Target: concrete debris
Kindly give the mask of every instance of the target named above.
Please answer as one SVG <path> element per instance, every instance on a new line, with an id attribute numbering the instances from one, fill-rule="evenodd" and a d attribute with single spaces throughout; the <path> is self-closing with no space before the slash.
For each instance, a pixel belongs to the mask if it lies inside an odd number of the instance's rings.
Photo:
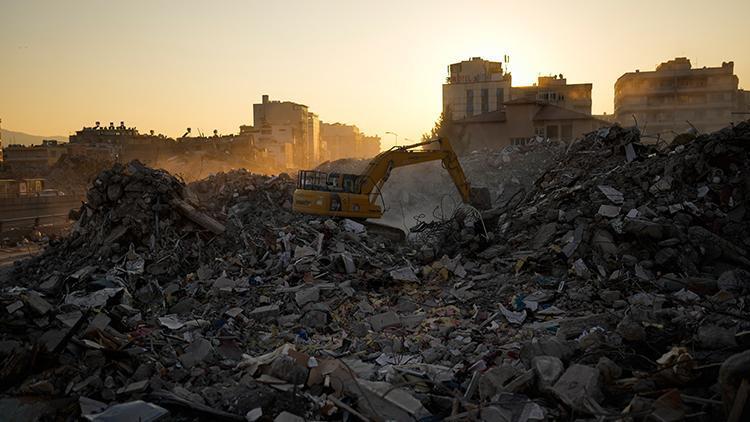
<path id="1" fill-rule="evenodd" d="M 134 421 L 149 422 L 158 420 L 169 413 L 166 409 L 151 403 L 140 400 L 132 402 L 116 404 L 97 414 L 83 414 L 83 419 L 94 422 L 119 422 Z"/>
<path id="2" fill-rule="evenodd" d="M 403 267 L 403 268 L 392 270 L 389 275 L 396 281 L 411 282 L 420 282 L 413 270 L 409 267 Z"/>
<path id="3" fill-rule="evenodd" d="M 553 393 L 563 401 L 567 405 L 581 412 L 588 413 L 593 413 L 596 408 L 591 406 L 593 401 L 595 403 L 602 399 L 602 393 L 600 389 L 599 379 L 600 375 L 598 369 L 583 365 L 571 365 L 556 383 L 552 389 Z"/>
<path id="4" fill-rule="evenodd" d="M 535 372 L 540 389 L 546 389 L 553 386 L 563 373 L 565 367 L 563 363 L 559 358 L 552 356 L 536 356 L 532 361 L 532 368 Z"/>
<path id="5" fill-rule="evenodd" d="M 750 295 L 750 180 L 750 122 L 742 122 L 717 132 L 695 136 L 678 147 L 641 144 L 639 129 L 614 126 L 590 133 L 570 145 L 539 143 L 493 152 L 481 151 L 465 154 L 467 176 L 491 187 L 493 208 L 481 211 L 466 208 L 426 210 L 404 243 L 388 239 L 356 221 L 294 214 L 291 209 L 295 180 L 286 174 L 270 177 L 239 170 L 216 174 L 188 185 L 166 172 L 134 162 L 109 166 L 95 177 L 70 232 L 0 278 L 0 413 L 26 419 L 115 421 L 120 420 L 494 420 L 521 421 L 595 419 L 652 420 L 745 420 L 750 389 L 750 315 L 746 306 Z M 438 203 L 443 192 L 455 189 L 439 169 L 395 173 L 382 194 L 411 212 L 417 204 Z"/>

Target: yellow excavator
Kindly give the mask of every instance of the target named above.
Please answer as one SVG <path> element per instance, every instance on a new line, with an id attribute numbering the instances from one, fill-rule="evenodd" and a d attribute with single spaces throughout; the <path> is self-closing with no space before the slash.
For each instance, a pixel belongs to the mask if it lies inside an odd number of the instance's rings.
<path id="1" fill-rule="evenodd" d="M 298 184 L 293 196 L 293 210 L 297 212 L 335 217 L 345 217 L 358 220 L 383 217 L 383 212 L 381 190 L 394 168 L 402 167 L 430 161 L 441 160 L 444 168 L 448 171 L 464 203 L 471 204 L 478 208 L 489 208 L 489 193 L 487 188 L 471 188 L 451 144 L 446 137 L 405 146 L 394 147 L 374 157 L 365 170 L 360 174 L 327 173 L 313 170 L 304 170 L 299 172 Z"/>

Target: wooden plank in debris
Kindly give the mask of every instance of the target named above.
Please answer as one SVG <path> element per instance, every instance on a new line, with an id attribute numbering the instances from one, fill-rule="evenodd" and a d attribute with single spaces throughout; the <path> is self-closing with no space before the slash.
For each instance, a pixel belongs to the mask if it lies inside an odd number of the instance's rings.
<path id="1" fill-rule="evenodd" d="M 225 226 L 217 221 L 213 218 L 198 210 L 194 207 L 183 200 L 177 198 L 172 199 L 172 204 L 177 208 L 180 213 L 190 220 L 215 234 L 222 234 L 225 230 Z"/>

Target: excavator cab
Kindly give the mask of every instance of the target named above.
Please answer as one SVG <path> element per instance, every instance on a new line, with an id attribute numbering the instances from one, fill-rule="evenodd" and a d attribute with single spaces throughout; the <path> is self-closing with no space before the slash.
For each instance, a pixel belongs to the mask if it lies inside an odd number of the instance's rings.
<path id="1" fill-rule="evenodd" d="M 303 170 L 299 172 L 297 188 L 294 193 L 293 202 L 293 211 L 302 213 L 362 219 L 367 218 L 379 218 L 382 214 L 382 208 L 376 204 L 370 204 L 369 195 L 361 194 L 361 175 L 341 173 L 330 173 Z"/>

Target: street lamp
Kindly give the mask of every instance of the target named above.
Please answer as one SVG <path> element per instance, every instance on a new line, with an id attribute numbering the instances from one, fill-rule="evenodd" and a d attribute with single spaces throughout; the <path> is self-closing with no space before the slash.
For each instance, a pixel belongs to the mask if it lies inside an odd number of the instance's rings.
<path id="1" fill-rule="evenodd" d="M 389 132 L 391 131 L 387 132 L 386 133 L 386 134 L 390 134 L 395 136 L 395 145 L 398 146 L 398 134 L 393 132 Z"/>

